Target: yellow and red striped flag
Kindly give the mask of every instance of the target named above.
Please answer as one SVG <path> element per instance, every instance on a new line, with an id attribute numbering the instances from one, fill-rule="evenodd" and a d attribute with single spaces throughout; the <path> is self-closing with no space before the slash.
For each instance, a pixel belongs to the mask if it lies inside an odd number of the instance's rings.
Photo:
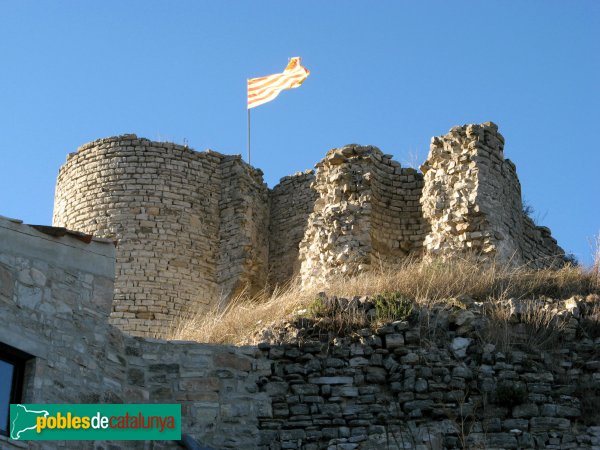
<path id="1" fill-rule="evenodd" d="M 276 98 L 282 90 L 290 89 L 299 87 L 309 75 L 310 71 L 301 65 L 301 57 L 292 57 L 287 66 L 283 72 L 263 77 L 248 79 L 248 109 L 250 109 L 268 102 Z"/>

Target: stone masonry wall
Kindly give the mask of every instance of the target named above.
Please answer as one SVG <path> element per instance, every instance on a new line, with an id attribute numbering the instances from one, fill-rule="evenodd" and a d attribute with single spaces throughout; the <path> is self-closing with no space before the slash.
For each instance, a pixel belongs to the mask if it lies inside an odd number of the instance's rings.
<path id="1" fill-rule="evenodd" d="M 448 309 L 447 305 L 441 305 L 421 314 L 421 326 L 416 318 L 382 326 L 375 330 L 363 329 L 346 338 L 337 337 L 327 342 L 314 338 L 322 332 L 313 330 L 310 320 L 285 324 L 280 331 L 269 330 L 273 343 L 259 346 L 272 362 L 272 372 L 261 388 L 272 399 L 272 416 L 260 419 L 262 449 L 418 449 L 422 450 L 465 449 L 596 449 L 600 444 L 600 418 L 597 408 L 600 397 L 600 338 L 591 339 L 578 327 L 600 298 L 593 295 L 560 301 L 512 300 L 513 315 L 506 331 L 511 337 L 511 344 L 491 343 L 489 331 L 499 325 L 485 322 L 481 307 L 473 304 L 466 309 Z M 559 344 L 547 350 L 535 348 L 526 326 L 518 317 L 530 308 L 545 310 L 563 323 Z M 365 298 L 341 299 L 331 298 L 324 301 L 337 303 L 339 308 L 362 308 L 370 302 Z"/>
<path id="2" fill-rule="evenodd" d="M 348 146 L 331 150 L 317 166 L 317 173 L 313 187 L 320 196 L 309 219 L 306 233 L 300 245 L 301 275 L 304 284 L 323 283 L 332 276 L 353 274 L 368 270 L 373 266 L 397 264 L 410 254 L 420 255 L 424 236 L 429 226 L 423 219 L 419 201 L 423 185 L 422 176 L 413 169 L 405 168 L 375 147 Z"/>
<path id="3" fill-rule="evenodd" d="M 523 213 L 523 234 L 520 243 L 523 258 L 529 266 L 536 268 L 542 268 L 552 266 L 560 266 L 564 252 L 558 245 L 556 240 L 551 235 L 550 229 L 546 227 L 536 225 L 531 218 Z"/>
<path id="4" fill-rule="evenodd" d="M 115 249 L 112 242 L 94 240 L 87 244 L 81 241 L 81 237 L 69 234 L 58 237 L 60 230 L 52 229 L 49 235 L 15 221 L 0 217 L 0 342 L 30 354 L 33 358 L 27 363 L 23 403 L 178 403 L 182 405 L 182 431 L 217 449 L 257 449 L 259 439 L 258 422 L 260 417 L 271 415 L 268 394 L 259 392 L 258 383 L 260 376 L 270 375 L 270 366 L 257 348 L 218 346 L 187 342 L 169 342 L 131 337 L 108 323 L 113 295 Z M 105 442 L 41 441 L 17 442 L 0 435 L 0 448 L 5 449 L 24 449 L 46 450 L 78 448 L 82 450 L 157 449 L 181 449 L 175 442 L 160 441 L 148 442 L 119 441 Z"/>
<path id="5" fill-rule="evenodd" d="M 267 280 L 269 241 L 269 235 L 265 232 L 269 227 L 268 191 L 262 179 L 262 172 L 244 163 L 239 156 L 230 156 L 224 158 L 221 164 L 222 176 L 222 189 L 220 205 L 219 259 L 217 283 L 220 289 L 220 298 L 227 299 L 245 290 L 251 294 L 255 291 L 263 288 Z"/>
<path id="6" fill-rule="evenodd" d="M 371 236 L 373 248 L 372 261 L 388 266 L 402 262 L 403 258 L 410 255 L 415 256 L 420 256 L 422 252 L 422 243 L 425 235 L 429 229 L 428 223 L 424 220 L 420 203 L 423 186 L 423 175 L 411 168 L 402 168 L 399 163 L 391 159 L 391 155 L 385 155 L 375 151 L 372 156 L 373 163 L 371 184 L 372 196 L 372 223 Z"/>
<path id="7" fill-rule="evenodd" d="M 370 264 L 372 250 L 371 241 L 371 155 L 375 148 L 350 145 L 339 149 L 330 150 L 322 161 L 316 165 L 317 173 L 313 186 L 319 197 L 308 220 L 308 225 L 303 239 L 300 244 L 301 276 L 303 284 L 324 283 L 332 275 L 344 276 L 368 270 Z"/>
<path id="8" fill-rule="evenodd" d="M 77 152 L 70 155 L 59 173 L 56 191 L 53 224 L 111 239 L 118 239 L 113 323 L 133 334 L 147 334 L 158 333 L 170 323 L 170 318 L 191 304 L 209 304 L 218 297 L 217 274 L 220 188 L 219 155 L 210 153 L 200 154 L 173 144 L 160 144 L 138 139 L 134 134 L 120 137 L 100 140 L 80 147 Z"/>
<path id="9" fill-rule="evenodd" d="M 180 313 L 189 309 L 211 308 L 232 291 L 254 281 L 261 288 L 266 278 L 267 238 L 262 231 L 268 227 L 267 191 L 259 172 L 234 157 L 228 157 L 211 151 L 199 153 L 179 145 L 153 142 L 130 135 L 100 140 L 80 147 L 76 153 L 70 154 L 58 177 L 53 221 L 54 225 L 118 240 L 114 310 L 111 318 L 112 322 L 133 335 L 161 335 Z"/>
<path id="10" fill-rule="evenodd" d="M 270 206 L 269 251 L 269 285 L 283 284 L 290 280 L 300 272 L 299 245 L 305 234 L 308 223 L 308 217 L 312 213 L 318 194 L 311 186 L 315 178 L 314 171 L 311 170 L 282 178 L 279 183 L 269 192 Z"/>
<path id="11" fill-rule="evenodd" d="M 425 216 L 431 223 L 432 229 L 425 241 L 426 248 L 432 254 L 445 254 L 472 250 L 488 253 L 499 251 L 504 257 L 518 257 L 518 241 L 513 237 L 521 234 L 521 204 L 519 187 L 514 174 L 513 165 L 503 159 L 503 139 L 493 124 L 453 127 L 448 135 L 433 138 L 428 159 L 421 168 L 425 175 L 425 187 L 422 202 Z"/>
<path id="12" fill-rule="evenodd" d="M 533 263 L 540 268 L 551 265 L 557 260 L 561 260 L 565 252 L 552 240 L 544 238 L 548 233 L 532 224 L 522 211 L 521 191 L 514 164 L 503 156 L 504 139 L 494 123 L 489 122 L 481 125 L 468 125 L 452 128 L 447 135 L 433 138 L 428 158 L 421 168 L 424 174 L 425 184 L 421 201 L 424 215 L 431 225 L 431 231 L 426 237 L 424 243 L 427 253 L 447 255 L 470 251 L 496 256 L 502 260 L 510 260 L 517 264 L 537 260 Z"/>

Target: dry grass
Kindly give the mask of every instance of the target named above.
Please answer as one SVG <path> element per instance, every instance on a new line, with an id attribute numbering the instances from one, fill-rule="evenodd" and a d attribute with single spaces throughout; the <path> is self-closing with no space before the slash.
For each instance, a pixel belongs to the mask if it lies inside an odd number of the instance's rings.
<path id="1" fill-rule="evenodd" d="M 465 259 L 422 261 L 408 261 L 396 270 L 382 270 L 344 279 L 333 280 L 327 287 L 315 287 L 303 290 L 298 283 L 292 283 L 271 293 L 265 291 L 251 297 L 243 294 L 231 301 L 225 309 L 208 312 L 191 312 L 178 320 L 168 339 L 191 340 L 202 342 L 239 344 L 248 342 L 257 330 L 273 323 L 279 322 L 312 305 L 322 290 L 329 296 L 351 298 L 358 296 L 372 296 L 385 292 L 392 292 L 401 297 L 414 300 L 416 305 L 424 306 L 447 301 L 458 296 L 467 295 L 479 301 L 507 298 L 537 298 L 544 296 L 555 298 L 566 298 L 577 294 L 586 295 L 600 290 L 600 248 L 593 268 L 589 269 L 569 265 L 557 270 L 537 270 L 513 267 L 503 264 L 482 265 L 475 260 Z M 538 318 L 543 324 L 549 317 L 544 317 Z"/>
<path id="2" fill-rule="evenodd" d="M 521 349 L 525 350 L 538 349 L 550 349 L 559 341 L 568 327 L 569 317 L 565 315 L 558 315 L 550 308 L 545 308 L 542 301 L 531 300 L 524 303 L 517 321 L 509 304 L 503 301 L 491 302 L 486 310 L 486 314 L 493 326 L 487 327 L 484 334 L 484 341 L 495 344 L 502 351 L 508 351 L 512 349 Z"/>
<path id="3" fill-rule="evenodd" d="M 596 236 L 592 244 L 593 260 L 593 264 L 591 270 L 591 274 L 594 279 L 595 285 L 597 289 L 600 289 L 600 231 Z"/>

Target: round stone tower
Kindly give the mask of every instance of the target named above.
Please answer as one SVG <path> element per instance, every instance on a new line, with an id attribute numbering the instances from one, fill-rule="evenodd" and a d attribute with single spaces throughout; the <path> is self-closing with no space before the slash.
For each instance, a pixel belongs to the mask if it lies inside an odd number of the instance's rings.
<path id="1" fill-rule="evenodd" d="M 243 163 L 238 156 L 226 156 L 211 151 L 197 152 L 176 144 L 153 142 L 131 134 L 94 141 L 79 148 L 60 169 L 56 187 L 53 224 L 118 241 L 112 323 L 133 335 L 162 336 L 172 325 L 173 319 L 186 310 L 213 307 L 239 287 L 242 281 L 258 285 L 266 279 L 268 243 L 261 232 L 254 233 L 253 227 L 263 230 L 268 225 L 260 221 L 268 221 L 267 188 L 262 182 L 262 173 Z M 242 222 L 236 214 L 248 217 L 248 209 L 254 215 Z M 238 251 L 232 242 L 253 251 Z"/>

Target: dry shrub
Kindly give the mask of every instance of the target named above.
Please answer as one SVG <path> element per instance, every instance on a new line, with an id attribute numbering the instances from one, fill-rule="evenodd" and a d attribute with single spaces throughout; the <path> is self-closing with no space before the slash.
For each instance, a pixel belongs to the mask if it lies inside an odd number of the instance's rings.
<path id="1" fill-rule="evenodd" d="M 224 344 L 230 343 L 235 344 L 241 343 L 256 330 L 273 320 L 278 320 L 290 315 L 304 305 L 308 305 L 312 293 L 303 292 L 297 282 L 275 290 L 270 294 L 264 290 L 250 297 L 244 292 L 234 298 L 223 308 L 216 307 L 209 311 L 202 310 L 186 312 L 175 322 L 173 330 L 167 335 L 167 339 L 180 340 L 191 340 L 200 342 Z"/>
<path id="2" fill-rule="evenodd" d="M 595 339 L 600 337 L 600 304 L 596 302 L 590 306 L 591 309 L 581 322 L 582 329 L 586 336 Z M 593 287 L 596 292 L 600 292 L 600 231 L 596 236 L 592 245 L 593 251 L 593 263 L 589 273 L 592 280 Z"/>
<path id="3" fill-rule="evenodd" d="M 307 308 L 298 311 L 298 318 L 294 323 L 302 328 L 311 328 L 313 336 L 317 335 L 322 336 L 328 336 L 332 334 L 338 336 L 347 336 L 361 329 L 370 328 L 374 330 L 382 326 L 398 321 L 410 320 L 413 315 L 415 304 L 414 300 L 402 296 L 396 292 L 382 292 L 369 297 L 354 296 L 350 298 L 327 297 L 323 292 L 309 304 Z"/>
<path id="4" fill-rule="evenodd" d="M 346 335 L 351 333 L 355 330 L 369 326 L 369 319 L 355 298 L 351 300 L 346 299 L 328 298 L 323 295 L 318 295 L 309 305 L 307 309 L 298 310 L 300 325 L 305 325 L 326 335 L 331 331 L 337 335 Z"/>
<path id="5" fill-rule="evenodd" d="M 569 315 L 558 315 L 550 308 L 544 307 L 544 302 L 533 299 L 523 301 L 520 313 L 515 314 L 512 306 L 509 302 L 502 300 L 491 302 L 486 306 L 485 312 L 489 319 L 489 326 L 485 329 L 484 340 L 494 344 L 503 351 L 508 351 L 515 348 L 526 350 L 537 349 L 551 349 L 560 339 L 568 325 Z"/>
<path id="6" fill-rule="evenodd" d="M 348 298 L 359 296 L 373 296 L 386 292 L 394 293 L 398 298 L 414 300 L 416 305 L 423 307 L 465 295 L 481 301 L 510 297 L 525 298 L 535 298 L 543 295 L 555 298 L 564 298 L 576 294 L 584 294 L 598 290 L 597 277 L 594 272 L 584 268 L 568 265 L 560 269 L 537 270 L 497 263 L 484 264 L 473 258 L 457 258 L 449 260 L 439 260 L 407 261 L 396 268 L 376 270 L 353 277 L 334 279 L 326 286 L 315 286 L 304 290 L 296 280 L 270 293 L 265 290 L 253 296 L 242 294 L 229 302 L 225 308 L 208 311 L 192 311 L 180 318 L 167 338 L 171 339 L 218 343 L 246 344 L 257 330 L 295 315 L 300 310 L 307 310 L 317 297 L 320 291 L 325 291 L 327 295 Z"/>

